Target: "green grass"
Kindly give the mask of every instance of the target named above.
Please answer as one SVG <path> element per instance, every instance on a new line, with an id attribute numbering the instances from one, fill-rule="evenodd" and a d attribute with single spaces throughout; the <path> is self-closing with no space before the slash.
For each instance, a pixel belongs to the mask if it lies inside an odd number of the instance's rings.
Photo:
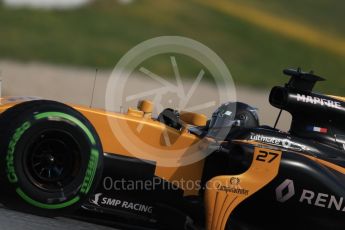
<path id="1" fill-rule="evenodd" d="M 61 64 L 107 68 L 113 68 L 119 59 L 132 47 L 147 39 L 164 35 L 175 35 L 188 37 L 201 42 L 216 52 L 227 64 L 237 84 L 244 84 L 259 87 L 268 87 L 285 82 L 287 78 L 283 78 L 281 72 L 283 68 L 300 66 L 307 70 L 313 69 L 317 73 L 326 77 L 329 81 L 320 85 L 317 89 L 335 94 L 345 94 L 345 78 L 341 76 L 345 71 L 345 57 L 336 55 L 327 51 L 287 38 L 211 9 L 194 1 L 175 0 L 171 1 L 139 0 L 129 5 L 118 5 L 116 1 L 104 0 L 98 0 L 92 5 L 75 10 L 67 11 L 42 11 L 25 9 L 13 10 L 0 6 L 0 58 L 17 59 L 23 61 L 35 60 Z M 300 1 L 266 0 L 264 6 L 260 0 L 250 0 L 246 2 L 258 8 L 285 18 L 290 18 L 315 27 L 323 31 L 345 37 L 345 28 L 342 24 L 345 18 L 342 10 L 345 3 L 333 0 L 308 0 Z M 166 58 L 155 58 L 149 67 L 161 73 L 171 73 L 170 59 Z M 181 74 L 195 76 L 199 67 L 197 63 L 186 60 L 181 62 Z"/>
<path id="2" fill-rule="evenodd" d="M 345 17 L 344 13 L 345 5 L 345 1 L 333 0 L 291 0 L 287 1 L 281 0 L 264 0 L 266 1 L 258 0 L 246 0 L 245 2 L 255 7 L 275 14 L 284 17 L 289 18 L 320 29 L 322 31 L 340 35 L 345 36 L 345 28 L 343 24 Z M 231 0 L 233 1 L 244 2 L 241 0 Z"/>

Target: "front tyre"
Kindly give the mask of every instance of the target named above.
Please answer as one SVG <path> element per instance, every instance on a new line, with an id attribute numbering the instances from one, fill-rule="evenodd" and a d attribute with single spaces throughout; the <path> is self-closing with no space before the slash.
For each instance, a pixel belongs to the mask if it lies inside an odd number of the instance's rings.
<path id="1" fill-rule="evenodd" d="M 21 103 L 5 111 L 0 117 L 0 181 L 1 191 L 0 202 L 11 208 L 18 209 L 44 215 L 60 215 L 79 207 L 87 200 L 97 185 L 102 174 L 103 153 L 100 140 L 93 126 L 82 114 L 70 107 L 57 102 L 41 100 Z"/>

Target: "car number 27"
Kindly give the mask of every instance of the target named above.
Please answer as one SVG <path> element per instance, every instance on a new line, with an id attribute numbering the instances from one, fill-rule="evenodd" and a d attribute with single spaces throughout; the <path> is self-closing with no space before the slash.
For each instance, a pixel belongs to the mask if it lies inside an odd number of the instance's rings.
<path id="1" fill-rule="evenodd" d="M 280 155 L 277 153 L 261 150 L 260 151 L 258 155 L 257 154 L 256 160 L 259 161 L 264 162 L 271 163 Z"/>

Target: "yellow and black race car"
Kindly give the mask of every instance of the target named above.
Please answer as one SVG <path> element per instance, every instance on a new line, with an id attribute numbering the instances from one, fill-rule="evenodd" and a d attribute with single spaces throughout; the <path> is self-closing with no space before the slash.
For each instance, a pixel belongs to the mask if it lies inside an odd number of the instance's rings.
<path id="1" fill-rule="evenodd" d="M 152 117 L 153 104 L 149 101 L 140 101 L 138 108 L 130 108 L 127 113 L 118 113 L 78 106 L 72 106 L 52 101 L 29 98 L 7 97 L 1 99 L 0 132 L 0 202 L 10 208 L 50 216 L 70 215 L 79 217 L 112 220 L 123 223 L 124 228 L 135 227 L 161 229 L 253 230 L 266 229 L 345 229 L 345 193 L 345 103 L 343 98 L 317 94 L 312 92 L 315 83 L 323 79 L 311 73 L 288 69 L 283 72 L 292 77 L 284 87 L 274 87 L 271 92 L 270 103 L 277 108 L 290 112 L 293 117 L 291 128 L 288 133 L 266 126 L 260 126 L 258 116 L 254 107 L 238 102 L 230 102 L 219 107 L 209 121 L 205 115 L 166 109 L 156 118 Z"/>

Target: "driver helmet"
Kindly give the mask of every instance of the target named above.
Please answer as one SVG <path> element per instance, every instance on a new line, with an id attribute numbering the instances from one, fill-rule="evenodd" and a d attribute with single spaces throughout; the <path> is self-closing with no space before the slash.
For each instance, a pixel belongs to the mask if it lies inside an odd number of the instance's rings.
<path id="1" fill-rule="evenodd" d="M 222 104 L 213 114 L 209 124 L 207 136 L 219 140 L 225 140 L 228 135 L 236 130 L 240 130 L 246 128 L 253 128 L 259 126 L 259 118 L 258 114 L 257 109 L 247 104 L 240 102 L 227 102 L 229 103 Z"/>

